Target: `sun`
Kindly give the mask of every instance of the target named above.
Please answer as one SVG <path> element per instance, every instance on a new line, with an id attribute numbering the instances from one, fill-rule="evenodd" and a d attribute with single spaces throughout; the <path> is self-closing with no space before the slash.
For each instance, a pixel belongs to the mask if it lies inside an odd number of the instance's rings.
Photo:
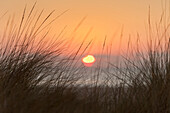
<path id="1" fill-rule="evenodd" d="M 94 56 L 92 55 L 88 55 L 82 58 L 82 62 L 83 62 L 85 66 L 90 67 L 91 67 L 96 60 Z"/>

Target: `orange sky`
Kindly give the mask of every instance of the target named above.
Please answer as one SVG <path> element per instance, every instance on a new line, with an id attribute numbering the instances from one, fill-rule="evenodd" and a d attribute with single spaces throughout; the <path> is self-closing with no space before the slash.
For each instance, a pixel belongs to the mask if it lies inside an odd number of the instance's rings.
<path id="1" fill-rule="evenodd" d="M 145 32 L 145 26 L 147 23 L 148 10 L 150 4 L 151 10 L 151 17 L 153 22 L 159 20 L 161 15 L 162 9 L 163 4 L 165 4 L 165 0 L 37 0 L 37 5 L 36 9 L 40 10 L 45 8 L 45 13 L 44 15 L 55 9 L 55 13 L 53 17 L 59 14 L 65 10 L 69 9 L 69 11 L 59 19 L 53 23 L 52 28 L 53 28 L 50 35 L 57 34 L 67 25 L 64 38 L 69 39 L 73 35 L 72 33 L 77 25 L 81 20 L 82 18 L 86 16 L 86 19 L 74 35 L 75 39 L 74 45 L 79 45 L 83 40 L 83 39 L 90 28 L 93 28 L 85 43 L 86 44 L 92 39 L 94 40 L 93 47 L 89 50 L 89 54 L 93 53 L 97 53 L 101 50 L 101 46 L 99 47 L 103 41 L 106 35 L 107 39 L 108 46 L 112 41 L 115 49 L 119 45 L 120 39 L 121 30 L 123 27 L 123 37 L 122 46 L 124 46 L 127 41 L 129 34 L 133 36 L 138 32 L 144 36 Z M 20 18 L 26 3 L 29 9 L 34 4 L 35 0 L 0 0 L 0 15 L 1 15 L 8 10 L 8 14 L 0 20 L 1 25 L 3 25 L 3 21 L 8 20 L 6 19 L 15 12 L 16 18 Z M 170 2 L 166 2 L 167 5 Z M 114 40 L 113 38 L 114 35 Z"/>

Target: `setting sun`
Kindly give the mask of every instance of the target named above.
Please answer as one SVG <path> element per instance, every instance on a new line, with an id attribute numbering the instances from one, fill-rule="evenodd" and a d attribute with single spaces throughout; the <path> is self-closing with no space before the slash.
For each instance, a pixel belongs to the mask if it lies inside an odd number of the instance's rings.
<path id="1" fill-rule="evenodd" d="M 82 62 L 83 62 L 85 66 L 90 67 L 92 66 L 95 61 L 95 57 L 92 55 L 88 55 L 82 58 Z"/>

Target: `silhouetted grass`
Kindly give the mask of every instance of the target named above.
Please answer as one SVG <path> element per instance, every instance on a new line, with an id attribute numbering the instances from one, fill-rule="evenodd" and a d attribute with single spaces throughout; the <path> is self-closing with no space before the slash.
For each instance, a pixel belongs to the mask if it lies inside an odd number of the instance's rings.
<path id="1" fill-rule="evenodd" d="M 63 41 L 59 40 L 60 36 L 55 40 L 47 40 L 47 36 L 49 32 L 48 27 L 55 20 L 63 14 L 64 12 L 58 16 L 52 21 L 48 22 L 48 18 L 52 15 L 53 11 L 42 21 L 41 18 L 43 11 L 36 15 L 34 12 L 35 4 L 26 17 L 26 7 L 24 10 L 19 26 L 15 26 L 13 18 L 9 19 L 1 39 L 0 48 L 0 113 L 170 113 L 170 59 L 169 36 L 168 31 L 169 25 L 158 35 L 158 38 L 153 38 L 150 34 L 147 49 L 148 52 L 140 50 L 140 47 L 135 49 L 130 55 L 132 57 L 124 57 L 123 68 L 110 62 L 108 62 L 110 70 L 103 70 L 100 66 L 102 62 L 101 59 L 97 69 L 91 76 L 95 77 L 90 85 L 80 85 L 80 79 L 84 76 L 81 69 L 77 67 L 74 61 L 80 51 L 82 44 L 78 49 L 76 53 L 69 56 L 67 56 L 63 53 L 68 45 Z M 107 75 L 107 79 L 105 80 L 104 85 L 99 84 L 99 78 L 103 72 Z M 120 82 L 115 86 L 116 79 Z M 104 50 L 106 38 L 105 39 L 102 52 Z M 149 27 L 149 34 L 151 31 L 151 27 Z M 112 69 L 117 69 L 113 73 Z M 149 20 L 149 26 L 151 26 Z M 161 26 L 162 21 L 160 23 Z"/>

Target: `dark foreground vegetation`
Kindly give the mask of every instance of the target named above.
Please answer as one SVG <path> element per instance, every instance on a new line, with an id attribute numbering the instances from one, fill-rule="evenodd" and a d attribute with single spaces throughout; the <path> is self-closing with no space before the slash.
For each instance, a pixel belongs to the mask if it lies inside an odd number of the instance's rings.
<path id="1" fill-rule="evenodd" d="M 146 51 L 144 52 L 138 48 L 131 53 L 132 58 L 124 57 L 123 68 L 115 65 L 111 62 L 108 63 L 112 69 L 116 69 L 116 72 L 108 70 L 102 71 L 107 75 L 107 79 L 103 85 L 98 84 L 98 79 L 102 70 L 96 75 L 96 81 L 89 85 L 80 85 L 80 80 L 83 75 L 81 71 L 74 61 L 76 59 L 78 50 L 73 54 L 68 54 L 68 56 L 63 57 L 66 43 L 60 40 L 47 40 L 48 29 L 46 29 L 53 21 L 48 22 L 48 19 L 53 12 L 48 15 L 44 20 L 40 19 L 42 15 L 42 11 L 36 17 L 33 12 L 35 7 L 34 5 L 26 17 L 26 11 L 25 9 L 20 23 L 18 27 L 13 22 L 12 18 L 8 21 L 3 35 L 1 35 L 0 50 L 0 113 L 170 113 L 170 45 L 168 27 L 169 29 L 169 23 L 164 29 L 160 28 L 157 28 L 156 37 L 159 37 L 153 39 L 150 27 L 149 27 L 150 34 Z M 121 82 L 119 84 L 115 85 L 115 77 Z M 161 27 L 162 20 L 158 23 Z M 38 37 L 42 37 L 40 41 Z M 57 39 L 61 38 L 59 35 Z"/>

